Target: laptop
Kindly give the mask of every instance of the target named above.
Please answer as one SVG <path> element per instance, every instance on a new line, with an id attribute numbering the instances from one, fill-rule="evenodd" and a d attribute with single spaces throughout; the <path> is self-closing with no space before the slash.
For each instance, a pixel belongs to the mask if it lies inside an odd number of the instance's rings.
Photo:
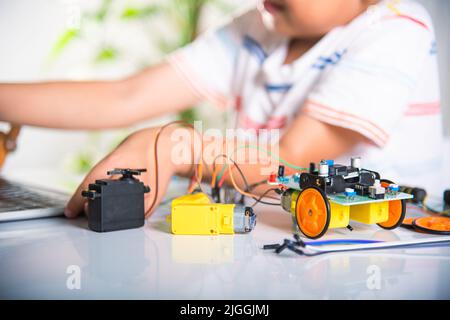
<path id="1" fill-rule="evenodd" d="M 65 205 L 69 199 L 69 195 L 64 193 L 41 187 L 34 186 L 13 181 L 0 176 L 0 222 L 13 221 L 49 217 L 59 216 L 63 215 Z"/>

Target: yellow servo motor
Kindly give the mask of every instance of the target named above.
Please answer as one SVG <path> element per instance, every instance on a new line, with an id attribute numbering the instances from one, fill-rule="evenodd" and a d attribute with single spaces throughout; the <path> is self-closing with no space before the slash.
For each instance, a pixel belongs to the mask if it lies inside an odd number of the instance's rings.
<path id="1" fill-rule="evenodd" d="M 256 216 L 251 208 L 233 204 L 229 204 L 211 203 L 207 195 L 203 193 L 197 193 L 182 196 L 173 200 L 171 214 L 168 219 L 171 223 L 171 230 L 173 234 L 192 235 L 214 235 L 223 234 L 246 233 L 252 231 L 256 223 Z"/>

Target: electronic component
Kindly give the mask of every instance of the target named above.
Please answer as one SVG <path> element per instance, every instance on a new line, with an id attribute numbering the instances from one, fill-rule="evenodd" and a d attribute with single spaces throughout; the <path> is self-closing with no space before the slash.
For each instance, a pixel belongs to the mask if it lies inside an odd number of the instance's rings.
<path id="1" fill-rule="evenodd" d="M 387 188 L 387 193 L 391 196 L 396 196 L 400 190 L 399 186 L 396 184 L 389 184 Z"/>
<path id="2" fill-rule="evenodd" d="M 346 188 L 344 192 L 344 194 L 349 200 L 353 200 L 355 198 L 356 194 L 355 190 L 352 188 Z"/>
<path id="3" fill-rule="evenodd" d="M 168 221 L 171 222 L 171 230 L 173 234 L 184 235 L 214 235 L 223 234 L 246 233 L 254 229 L 256 222 L 256 216 L 251 207 L 246 207 L 239 205 L 231 204 L 211 203 L 207 195 L 203 193 L 196 193 L 183 196 L 173 200 L 171 213 L 168 217 Z"/>
<path id="4" fill-rule="evenodd" d="M 292 206 L 294 204 L 298 197 L 299 193 L 299 191 L 294 189 L 288 189 L 284 191 L 281 196 L 281 205 L 284 210 L 288 212 L 292 212 L 293 209 Z"/>
<path id="5" fill-rule="evenodd" d="M 352 157 L 351 160 L 351 167 L 352 167 L 359 170 L 361 169 L 361 158 L 359 157 Z"/>
<path id="6" fill-rule="evenodd" d="M 329 175 L 341 175 L 346 176 L 347 174 L 347 167 L 343 165 L 334 165 L 330 167 L 329 168 Z"/>
<path id="7" fill-rule="evenodd" d="M 321 161 L 319 164 L 319 171 L 318 175 L 321 177 L 327 177 L 329 173 L 329 167 L 328 162 L 325 161 Z"/>
<path id="8" fill-rule="evenodd" d="M 277 184 L 277 174 L 273 173 L 272 172 L 269 176 L 268 181 L 269 184 Z"/>
<path id="9" fill-rule="evenodd" d="M 322 160 L 318 165 L 318 171 L 314 170 L 316 165 L 311 165 L 308 171 L 278 178 L 274 176 L 269 177 L 270 183 L 274 185 L 278 184 L 283 192 L 281 196 L 281 205 L 283 209 L 291 214 L 299 230 L 306 236 L 313 239 L 323 236 L 329 228 L 348 228 L 350 219 L 367 224 L 376 224 L 385 229 L 393 229 L 401 225 L 405 215 L 406 201 L 414 196 L 400 192 L 400 188 L 395 184 L 387 180 L 380 179 L 379 173 L 361 168 L 361 158 L 353 157 L 350 166 L 337 164 L 332 160 Z"/>
<path id="10" fill-rule="evenodd" d="M 284 177 L 285 173 L 285 167 L 282 165 L 281 164 L 278 168 L 278 177 Z"/>
<path id="11" fill-rule="evenodd" d="M 359 183 L 356 183 L 358 184 L 355 184 L 354 188 L 357 194 L 361 196 L 368 196 L 369 192 L 369 187 L 370 186 Z"/>
<path id="12" fill-rule="evenodd" d="M 385 195 L 385 188 L 381 186 L 381 184 L 379 180 L 376 180 L 374 184 L 375 185 L 370 186 L 369 189 L 369 194 L 368 196 L 373 199 L 384 199 Z"/>
<path id="13" fill-rule="evenodd" d="M 146 169 L 115 169 L 106 173 L 109 175 L 122 175 L 122 177 L 116 180 L 112 179 L 108 179 L 96 180 L 94 184 L 89 184 L 88 190 L 82 191 L 82 196 L 88 198 L 89 222 L 89 228 L 94 231 L 99 232 L 105 232 L 126 229 L 137 228 L 144 225 L 144 194 L 149 192 L 150 188 L 134 177 L 146 171 Z"/>

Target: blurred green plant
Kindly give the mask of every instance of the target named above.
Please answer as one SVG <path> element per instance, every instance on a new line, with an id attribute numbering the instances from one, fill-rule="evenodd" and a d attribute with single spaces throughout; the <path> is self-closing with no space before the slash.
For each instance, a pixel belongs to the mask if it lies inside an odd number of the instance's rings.
<path id="1" fill-rule="evenodd" d="M 102 0 L 97 9 L 82 13 L 80 29 L 69 28 L 62 33 L 53 46 L 49 58 L 50 62 L 54 61 L 59 58 L 71 43 L 87 38 L 89 36 L 85 29 L 86 23 L 95 23 L 101 27 L 110 20 L 124 22 L 136 21 L 142 23 L 143 29 L 150 30 L 143 25 L 156 15 L 162 16 L 167 21 L 174 26 L 176 35 L 175 40 L 171 41 L 166 40 L 167 36 L 156 40 L 155 44 L 162 55 L 166 54 L 178 48 L 185 46 L 194 40 L 199 35 L 201 14 L 207 5 L 215 6 L 221 13 L 230 13 L 234 8 L 223 0 L 167 0 L 158 2 L 149 0 L 145 2 L 140 1 L 138 5 L 134 5 L 130 2 L 121 1 L 122 7 L 116 10 L 113 0 Z M 111 44 L 103 44 L 98 53 L 93 58 L 93 63 L 114 63 L 121 55 L 120 49 Z M 198 115 L 194 107 L 180 112 L 179 119 L 186 121 L 191 122 L 197 119 Z M 150 62 L 144 63 L 141 60 L 137 69 L 150 65 Z"/>
<path id="2" fill-rule="evenodd" d="M 75 38 L 79 35 L 79 29 L 70 28 L 64 31 L 64 32 L 58 39 L 54 45 L 51 51 L 50 56 L 50 61 L 54 60 L 55 59 L 61 55 L 63 51 L 72 41 Z"/>
<path id="3" fill-rule="evenodd" d="M 90 34 L 87 27 L 94 25 L 98 28 L 103 28 L 109 23 L 139 23 L 144 31 L 148 32 L 150 41 L 154 47 L 158 49 L 161 57 L 170 52 L 186 45 L 193 41 L 198 35 L 200 31 L 200 23 L 202 14 L 207 6 L 214 6 L 216 10 L 224 14 L 229 13 L 235 8 L 224 0 L 164 0 L 160 1 L 150 0 L 136 2 L 128 1 L 122 1 L 102 0 L 94 10 L 82 12 L 81 17 L 81 23 L 78 29 L 70 28 L 64 30 L 54 44 L 50 52 L 49 59 L 50 64 L 60 58 L 70 45 L 78 41 L 89 40 Z M 92 58 L 93 66 L 116 63 L 125 54 L 115 45 L 103 39 L 97 53 Z M 94 158 L 89 150 L 96 149 L 91 147 L 87 150 L 82 151 L 72 159 L 76 164 L 71 165 L 73 171 L 80 173 L 88 171 L 93 164 Z M 164 33 L 155 39 L 154 27 L 151 23 L 159 20 L 169 24 L 174 33 L 174 37 L 169 37 Z M 200 117 L 195 106 L 179 113 L 178 118 L 191 123 Z M 136 72 L 150 65 L 153 61 L 136 61 Z M 122 131 L 120 138 L 124 136 Z"/>

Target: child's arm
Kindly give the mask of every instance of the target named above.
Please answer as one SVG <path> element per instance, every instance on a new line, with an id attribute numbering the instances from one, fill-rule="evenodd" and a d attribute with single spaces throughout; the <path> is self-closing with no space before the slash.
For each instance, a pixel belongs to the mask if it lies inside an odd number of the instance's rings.
<path id="1" fill-rule="evenodd" d="M 0 84 L 0 120 L 18 124 L 32 125 L 56 128 L 85 129 L 96 129 L 126 126 L 145 119 L 171 112 L 176 112 L 198 102 L 198 98 L 188 85 L 180 78 L 169 64 L 165 63 L 149 68 L 138 74 L 122 80 L 112 81 L 72 82 L 52 82 L 29 84 Z"/>
<path id="2" fill-rule="evenodd" d="M 279 146 L 279 156 L 296 165 L 305 166 L 311 161 L 317 162 L 321 159 L 334 158 L 350 150 L 358 143 L 365 142 L 365 138 L 355 132 L 338 127 L 334 127 L 301 114 L 294 122 L 283 137 Z M 148 172 L 140 178 L 151 187 L 151 191 L 146 198 L 146 210 L 151 206 L 155 192 L 155 170 L 153 149 L 158 128 L 153 128 L 140 131 L 132 135 L 114 151 L 98 164 L 88 175 L 73 196 L 67 206 L 66 213 L 67 217 L 75 217 L 85 209 L 85 200 L 81 196 L 81 191 L 87 188 L 88 184 L 97 179 L 105 177 L 107 170 L 117 167 L 147 168 Z M 184 149 L 191 150 L 191 142 L 186 140 L 186 145 L 180 145 L 180 141 L 172 141 L 172 133 L 180 128 L 171 127 L 163 130 L 158 146 L 158 197 L 155 204 L 160 202 L 172 176 L 176 174 L 188 177 L 192 172 L 192 164 L 175 164 L 171 155 L 175 146 L 179 150 Z M 203 137 L 203 143 L 204 159 L 207 165 L 203 170 L 203 176 L 205 180 L 209 180 L 211 176 L 213 159 L 223 152 L 224 139 L 220 138 Z M 250 184 L 268 177 L 263 175 L 261 169 L 267 168 L 267 164 L 249 164 L 239 162 L 239 165 Z M 242 180 L 233 168 L 233 176 L 240 189 L 244 188 Z M 258 193 L 264 192 L 267 188 L 267 186 L 257 189 Z M 225 183 L 231 184 L 230 176 L 228 175 Z M 179 161 L 179 152 L 174 155 Z M 238 159 L 237 155 L 233 155 L 232 159 Z"/>

